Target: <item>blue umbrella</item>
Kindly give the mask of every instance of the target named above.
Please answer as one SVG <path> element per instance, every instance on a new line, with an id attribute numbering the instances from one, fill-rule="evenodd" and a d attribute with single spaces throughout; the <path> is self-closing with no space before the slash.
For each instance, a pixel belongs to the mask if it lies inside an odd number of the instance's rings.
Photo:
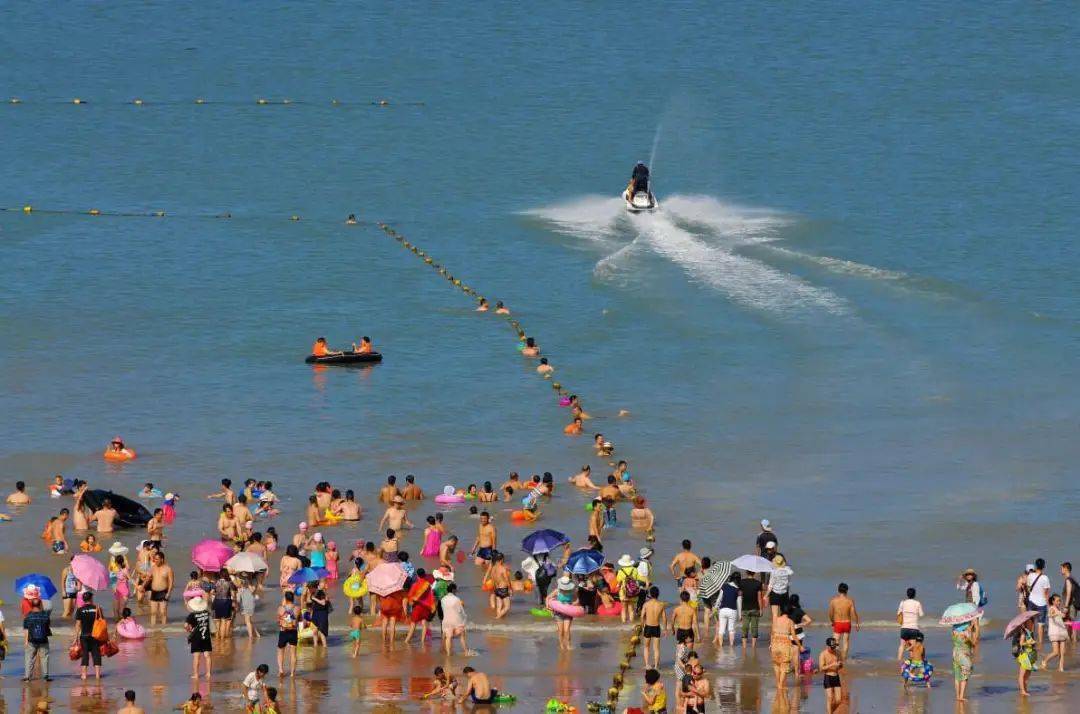
<path id="1" fill-rule="evenodd" d="M 320 580 L 324 578 L 328 575 L 328 571 L 324 568 L 316 568 L 306 567 L 298 570 L 286 581 L 291 584 L 297 585 Z"/>
<path id="2" fill-rule="evenodd" d="M 530 534 L 523 539 L 522 543 L 522 547 L 525 552 L 531 555 L 550 552 L 556 548 L 569 542 L 569 540 L 563 533 L 550 529 L 541 529 Z"/>
<path id="3" fill-rule="evenodd" d="M 599 570 L 603 564 L 603 556 L 600 552 L 589 549 L 580 549 L 571 554 L 565 567 L 566 571 L 576 575 L 587 575 Z"/>
<path id="4" fill-rule="evenodd" d="M 32 573 L 21 576 L 15 580 L 14 587 L 16 594 L 21 598 L 24 589 L 29 585 L 37 586 L 41 593 L 42 599 L 50 599 L 57 593 L 57 589 L 49 577 L 45 575 L 37 573 Z"/>

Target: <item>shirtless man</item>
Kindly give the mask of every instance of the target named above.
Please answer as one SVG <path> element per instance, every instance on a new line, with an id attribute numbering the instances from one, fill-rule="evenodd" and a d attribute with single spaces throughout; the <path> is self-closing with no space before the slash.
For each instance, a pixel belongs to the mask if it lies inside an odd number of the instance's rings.
<path id="1" fill-rule="evenodd" d="M 224 477 L 221 481 L 222 490 L 208 495 L 206 499 L 212 499 L 221 498 L 225 500 L 225 503 L 231 506 L 236 501 L 236 495 L 231 488 L 232 483 L 230 479 Z"/>
<path id="2" fill-rule="evenodd" d="M 102 502 L 102 508 L 92 514 L 88 522 L 97 524 L 97 532 L 100 534 L 109 534 L 113 532 L 114 528 L 114 522 L 118 512 L 113 508 L 111 500 L 107 498 Z"/>
<path id="3" fill-rule="evenodd" d="M 497 546 L 497 532 L 495 527 L 490 521 L 490 516 L 488 512 L 484 511 L 480 515 L 478 526 L 477 538 L 470 553 L 475 557 L 475 563 L 479 566 L 491 561 L 493 556 L 494 551 Z"/>
<path id="4" fill-rule="evenodd" d="M 683 540 L 681 544 L 682 550 L 672 559 L 669 569 L 672 575 L 680 586 L 685 573 L 688 568 L 693 568 L 700 569 L 701 565 L 701 560 L 697 555 L 692 552 L 692 544 L 690 540 Z"/>
<path id="5" fill-rule="evenodd" d="M 59 555 L 65 554 L 69 548 L 66 536 L 66 527 L 70 514 L 69 509 L 63 508 L 49 526 L 51 547 L 54 554 Z"/>
<path id="6" fill-rule="evenodd" d="M 500 486 L 500 490 L 504 491 L 508 488 L 512 489 L 515 493 L 520 491 L 524 486 L 520 479 L 518 472 L 510 472 L 508 475 L 508 479 Z"/>
<path id="7" fill-rule="evenodd" d="M 644 664 L 646 669 L 659 667 L 660 653 L 660 639 L 663 632 L 668 626 L 668 620 L 666 610 L 667 605 L 659 600 L 659 587 L 651 586 L 648 591 L 647 599 L 641 609 L 642 633 L 644 644 Z"/>
<path id="8" fill-rule="evenodd" d="M 501 553 L 497 553 L 494 557 L 492 566 L 488 572 L 486 578 L 492 584 L 491 603 L 495 612 L 495 619 L 501 619 L 507 615 L 510 609 L 511 599 L 511 574 L 509 569 L 505 564 L 505 556 Z"/>
<path id="9" fill-rule="evenodd" d="M 401 492 L 396 485 L 396 475 L 390 475 L 387 479 L 387 484 L 380 491 L 378 500 L 379 502 L 389 506 L 395 497 L 401 496 Z"/>
<path id="10" fill-rule="evenodd" d="M 343 520 L 352 521 L 358 521 L 361 516 L 361 507 L 355 500 L 355 493 L 351 490 L 346 490 L 344 499 L 341 503 L 339 509 L 339 514 Z"/>
<path id="11" fill-rule="evenodd" d="M 600 498 L 594 498 L 591 503 L 592 507 L 588 517 L 588 526 L 589 536 L 594 537 L 601 542 L 605 523 L 604 512 L 605 508 L 603 503 Z"/>
<path id="12" fill-rule="evenodd" d="M 453 565 L 453 557 L 455 553 L 459 538 L 455 535 L 451 535 L 441 543 L 439 550 L 439 556 L 440 566 L 449 569 L 452 573 Z"/>
<path id="13" fill-rule="evenodd" d="M 590 490 L 600 490 L 600 488 L 593 483 L 591 479 L 591 467 L 588 465 L 584 465 L 579 472 L 568 479 L 571 484 L 579 488 Z"/>
<path id="14" fill-rule="evenodd" d="M 634 506 L 631 512 L 631 524 L 634 529 L 649 531 L 653 530 L 655 522 L 655 517 L 651 510 L 647 506 L 645 499 L 638 495 L 634 500 Z"/>
<path id="15" fill-rule="evenodd" d="M 400 495 L 395 495 L 380 521 L 378 527 L 380 530 L 387 527 L 399 532 L 405 528 L 412 528 L 413 524 L 409 520 L 406 512 L 404 508 L 404 498 Z"/>
<path id="16" fill-rule="evenodd" d="M 423 491 L 415 482 L 415 476 L 411 474 L 406 476 L 406 487 L 402 494 L 403 498 L 407 501 L 417 501 L 424 500 L 425 496 Z"/>
<path id="17" fill-rule="evenodd" d="M 830 600 L 828 608 L 828 616 L 832 626 L 833 632 L 837 637 L 841 647 L 841 659 L 846 660 L 848 656 L 853 621 L 855 630 L 859 630 L 861 622 L 853 599 L 848 596 L 848 585 L 841 582 L 838 586 L 838 594 Z"/>
<path id="18" fill-rule="evenodd" d="M 314 494 L 319 514 L 324 514 L 331 504 L 332 498 L 332 492 L 328 482 L 320 482 L 316 487 Z"/>
<path id="19" fill-rule="evenodd" d="M 164 517 L 162 508 L 158 508 L 154 510 L 152 518 L 147 523 L 146 529 L 147 531 L 147 538 L 151 543 L 162 544 L 164 539 Z"/>
<path id="20" fill-rule="evenodd" d="M 475 704 L 491 704 L 499 692 L 491 686 L 488 676 L 481 672 L 476 671 L 471 667 L 467 666 L 462 669 L 462 675 L 466 680 L 463 692 L 458 699 L 459 703 L 463 703 L 469 698 Z"/>
<path id="21" fill-rule="evenodd" d="M 541 358 L 540 363 L 536 369 L 537 373 L 546 376 L 551 374 L 555 369 L 548 363 L 548 359 L 546 358 Z"/>
<path id="22" fill-rule="evenodd" d="M 15 485 L 15 491 L 8 495 L 5 502 L 10 505 L 26 505 L 31 503 L 30 497 L 26 494 L 25 489 L 26 487 L 24 481 L 17 481 Z"/>
<path id="23" fill-rule="evenodd" d="M 156 551 L 152 557 L 152 565 L 150 573 L 150 625 L 157 623 L 164 626 L 167 620 L 167 606 L 174 584 L 173 570 L 165 561 L 165 555 L 160 551 Z"/>
<path id="24" fill-rule="evenodd" d="M 617 483 L 616 477 L 613 475 L 609 475 L 605 486 L 600 489 L 599 496 L 601 500 L 605 500 L 609 499 L 613 501 L 619 500 L 621 496 Z"/>
<path id="25" fill-rule="evenodd" d="M 251 511 L 247 505 L 248 499 L 245 495 L 240 494 L 232 506 L 233 514 L 237 521 L 237 529 L 238 533 L 244 533 L 246 528 L 246 524 L 254 520 Z"/>
<path id="26" fill-rule="evenodd" d="M 123 707 L 118 710 L 117 714 L 144 714 L 144 709 L 136 705 L 136 692 L 130 689 L 125 691 L 125 703 Z"/>
<path id="27" fill-rule="evenodd" d="M 696 609 L 690 605 L 690 593 L 684 590 L 680 595 L 680 604 L 673 610 L 671 629 L 677 642 L 689 636 L 688 647 L 692 650 L 699 637 L 699 634 Z"/>

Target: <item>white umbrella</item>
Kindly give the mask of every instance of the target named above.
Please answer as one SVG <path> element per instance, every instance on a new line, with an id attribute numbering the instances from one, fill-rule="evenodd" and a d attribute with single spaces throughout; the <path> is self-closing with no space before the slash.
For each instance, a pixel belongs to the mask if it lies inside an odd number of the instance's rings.
<path id="1" fill-rule="evenodd" d="M 236 572 L 250 573 L 254 573 L 268 570 L 268 565 L 264 559 L 254 553 L 246 552 L 241 552 L 231 557 L 225 562 L 224 567 L 228 570 Z"/>
<path id="2" fill-rule="evenodd" d="M 771 573 L 776 569 L 769 560 L 760 556 L 747 554 L 739 557 L 731 561 L 731 565 L 737 569 L 757 573 Z"/>

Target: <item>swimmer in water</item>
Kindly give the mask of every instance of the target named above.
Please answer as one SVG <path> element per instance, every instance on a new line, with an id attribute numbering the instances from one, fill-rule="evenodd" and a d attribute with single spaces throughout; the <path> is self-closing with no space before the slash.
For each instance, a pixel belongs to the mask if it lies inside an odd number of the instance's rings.
<path id="1" fill-rule="evenodd" d="M 525 346 L 521 351 L 522 356 L 529 358 L 534 358 L 540 356 L 540 349 L 536 344 L 534 338 L 528 337 L 525 342 Z"/>
<path id="2" fill-rule="evenodd" d="M 357 225 L 358 222 L 355 214 L 349 214 L 345 222 L 346 225 Z"/>
<path id="3" fill-rule="evenodd" d="M 582 418 L 576 416 L 572 422 L 564 427 L 564 434 L 570 436 L 577 436 L 582 434 L 583 428 Z"/>
<path id="4" fill-rule="evenodd" d="M 579 472 L 568 479 L 571 484 L 579 488 L 591 490 L 599 490 L 599 487 L 594 484 L 591 479 L 591 466 L 585 464 Z"/>
<path id="5" fill-rule="evenodd" d="M 555 369 L 548 363 L 548 359 L 546 357 L 540 359 L 540 363 L 535 370 L 540 374 L 546 377 L 550 375 Z"/>
<path id="6" fill-rule="evenodd" d="M 505 307 L 502 301 L 497 301 L 496 306 L 495 313 L 498 314 L 506 315 L 510 314 L 509 309 Z"/>
<path id="7" fill-rule="evenodd" d="M 488 300 L 485 298 L 481 298 L 478 306 L 475 311 L 480 312 L 485 312 L 489 311 L 490 307 Z"/>

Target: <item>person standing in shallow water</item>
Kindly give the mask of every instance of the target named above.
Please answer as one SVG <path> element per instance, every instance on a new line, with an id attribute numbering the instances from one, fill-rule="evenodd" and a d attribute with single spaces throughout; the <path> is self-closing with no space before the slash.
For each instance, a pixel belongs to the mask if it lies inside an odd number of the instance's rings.
<path id="1" fill-rule="evenodd" d="M 966 693 L 968 681 L 973 671 L 973 657 L 974 641 L 972 635 L 973 630 L 970 622 L 953 626 L 951 635 L 952 641 L 952 661 L 955 695 L 958 702 L 966 701 Z"/>
<path id="2" fill-rule="evenodd" d="M 846 661 L 849 652 L 853 624 L 856 631 L 860 628 L 860 617 L 857 611 L 854 600 L 848 596 L 849 589 L 847 583 L 839 583 L 838 588 L 838 594 L 830 600 L 828 610 L 829 619 L 832 625 L 833 632 L 841 644 L 841 655 Z"/>

